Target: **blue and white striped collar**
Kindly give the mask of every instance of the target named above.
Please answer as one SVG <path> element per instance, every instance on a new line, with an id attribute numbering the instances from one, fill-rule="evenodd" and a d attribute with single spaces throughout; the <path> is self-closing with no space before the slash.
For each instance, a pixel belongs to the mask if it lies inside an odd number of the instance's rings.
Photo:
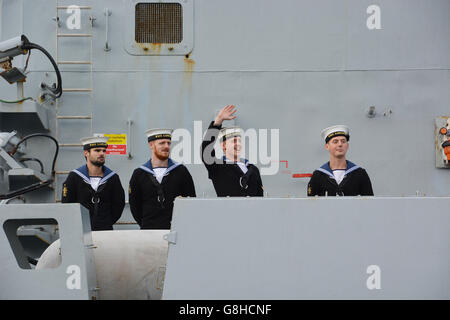
<path id="1" fill-rule="evenodd" d="M 334 179 L 333 171 L 330 167 L 329 162 L 327 162 L 319 168 L 317 170 L 322 172 Z M 344 175 L 345 176 L 354 171 L 360 168 L 361 167 L 347 160 L 346 162 L 347 164 L 347 168 Z"/>
<path id="2" fill-rule="evenodd" d="M 250 164 L 248 160 L 246 159 L 241 158 L 238 162 L 233 161 L 229 159 L 224 156 L 223 155 L 222 159 L 225 163 L 232 164 L 237 164 L 239 162 L 244 163 L 246 167 L 247 166 Z"/>
<path id="3" fill-rule="evenodd" d="M 177 167 L 181 165 L 181 163 L 177 163 L 170 158 L 168 160 L 168 166 L 166 170 L 164 175 L 167 175 L 171 171 Z M 150 173 L 155 176 L 155 171 L 154 173 L 153 168 L 151 163 L 151 159 L 141 166 L 139 168 L 145 171 Z"/>
<path id="4" fill-rule="evenodd" d="M 89 176 L 87 165 L 84 165 L 77 169 L 72 170 L 72 171 L 80 176 L 86 183 L 91 184 L 91 182 Z M 112 177 L 115 173 L 115 172 L 105 166 L 102 167 L 103 172 L 103 176 L 99 183 L 99 185 L 106 183 L 108 179 Z"/>

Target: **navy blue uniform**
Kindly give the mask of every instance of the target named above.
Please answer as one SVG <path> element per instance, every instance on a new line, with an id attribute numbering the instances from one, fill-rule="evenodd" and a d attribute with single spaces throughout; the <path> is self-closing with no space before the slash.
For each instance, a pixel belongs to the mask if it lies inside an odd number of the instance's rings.
<path id="1" fill-rule="evenodd" d="M 333 172 L 330 167 L 328 162 L 314 172 L 308 184 L 307 196 L 325 196 L 326 194 L 329 196 L 359 196 L 357 195 L 366 196 L 374 196 L 373 192 L 371 182 L 366 170 L 347 160 L 347 166 L 344 177 L 340 184 L 338 184 L 334 177 Z"/>
<path id="2" fill-rule="evenodd" d="M 98 185 L 97 191 L 92 188 L 87 166 L 85 165 L 70 172 L 66 180 L 63 184 L 62 197 L 62 203 L 79 203 L 89 210 L 90 214 L 91 228 L 93 231 L 106 230 L 113 230 L 113 224 L 117 222 L 121 216 L 125 203 L 125 199 L 124 190 L 122 186 L 118 175 L 107 167 L 103 165 L 103 176 Z"/>
<path id="3" fill-rule="evenodd" d="M 246 175 L 236 163 L 228 162 L 225 158 L 221 159 L 216 158 L 213 146 L 221 126 L 214 126 L 214 122 L 211 122 L 202 144 L 202 160 L 208 172 L 208 177 L 212 180 L 217 196 L 221 197 L 230 196 L 240 197 L 251 196 L 263 196 L 263 186 L 261 177 L 258 168 L 250 163 L 245 159 L 243 160 L 248 170 Z M 206 149 L 210 147 L 210 152 Z"/>
<path id="4" fill-rule="evenodd" d="M 129 202 L 131 211 L 134 218 L 139 225 L 141 229 L 170 229 L 172 217 L 174 199 L 179 196 L 186 197 L 196 197 L 195 189 L 192 177 L 186 167 L 169 159 L 168 167 L 160 184 L 157 180 L 150 161 L 140 167 L 135 169 L 131 178 L 129 188 Z"/>

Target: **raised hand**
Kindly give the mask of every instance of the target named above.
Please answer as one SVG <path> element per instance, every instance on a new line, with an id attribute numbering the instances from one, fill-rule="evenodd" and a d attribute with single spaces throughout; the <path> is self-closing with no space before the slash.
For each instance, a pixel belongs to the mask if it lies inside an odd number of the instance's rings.
<path id="1" fill-rule="evenodd" d="M 221 109 L 214 122 L 214 125 L 218 126 L 222 124 L 224 120 L 231 120 L 236 118 L 237 117 L 233 114 L 237 111 L 235 106 L 233 105 L 228 105 Z"/>

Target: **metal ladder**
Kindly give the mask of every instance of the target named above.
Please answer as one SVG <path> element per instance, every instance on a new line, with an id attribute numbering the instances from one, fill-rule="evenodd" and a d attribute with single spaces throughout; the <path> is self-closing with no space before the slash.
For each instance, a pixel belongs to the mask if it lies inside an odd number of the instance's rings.
<path id="1" fill-rule="evenodd" d="M 63 93 L 69 92 L 74 94 L 81 93 L 89 93 L 90 109 L 90 114 L 86 115 L 60 115 L 60 110 L 61 102 L 57 98 L 55 106 L 55 135 L 57 140 L 60 141 L 59 137 L 60 131 L 60 121 L 81 120 L 90 120 L 90 137 L 93 133 L 93 33 L 62 33 L 60 27 L 59 14 L 61 10 L 67 10 L 70 6 L 59 5 L 57 0 L 56 1 L 56 62 L 58 66 L 63 65 L 90 65 L 89 77 L 90 81 L 90 87 L 86 88 L 62 88 Z M 62 38 L 90 38 L 90 60 L 86 61 L 68 60 L 64 60 L 60 59 L 59 48 L 59 40 Z M 70 171 L 62 170 L 58 170 L 58 161 L 55 165 L 55 173 L 54 190 L 55 202 L 61 202 L 61 200 L 58 196 L 58 177 L 62 175 L 66 175 L 70 173 Z M 73 147 L 81 147 L 82 143 L 59 143 L 60 153 L 64 148 Z M 77 6 L 81 10 L 92 10 L 92 6 Z M 96 19 L 91 15 L 89 16 L 91 24 L 91 31 L 93 27 L 93 21 Z"/>

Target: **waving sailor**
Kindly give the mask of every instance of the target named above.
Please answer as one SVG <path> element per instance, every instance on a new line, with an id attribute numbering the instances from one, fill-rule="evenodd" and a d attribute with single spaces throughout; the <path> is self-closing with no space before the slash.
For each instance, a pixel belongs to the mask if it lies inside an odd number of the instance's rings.
<path id="1" fill-rule="evenodd" d="M 196 197 L 195 189 L 192 177 L 187 169 L 183 164 L 177 163 L 169 158 L 170 153 L 172 129 L 151 129 L 146 132 L 149 145 L 152 155 L 151 159 L 139 168 L 135 169 L 131 178 L 129 188 L 129 202 L 131 211 L 134 218 L 139 225 L 141 229 L 170 229 L 171 224 L 174 199 L 179 196 L 188 197 Z"/>
<path id="2" fill-rule="evenodd" d="M 91 137 L 81 139 L 87 164 L 71 171 L 63 184 L 62 197 L 62 203 L 79 203 L 88 209 L 90 213 L 91 228 L 93 231 L 104 230 L 113 230 L 113 224 L 117 222 L 121 216 L 125 203 L 124 189 L 123 189 L 118 175 L 113 171 L 104 165 L 108 138 L 104 137 Z"/>
<path id="3" fill-rule="evenodd" d="M 346 153 L 349 147 L 349 127 L 342 125 L 336 125 L 324 129 L 321 134 L 325 142 L 325 149 L 330 153 L 330 161 L 326 163 L 321 167 L 313 172 L 312 178 L 310 179 L 307 192 L 308 196 L 326 196 L 354 196 L 361 195 L 374 196 L 370 179 L 366 171 L 362 168 L 346 159 Z"/>
<path id="4" fill-rule="evenodd" d="M 239 197 L 250 196 L 263 196 L 263 187 L 261 177 L 258 168 L 246 160 L 240 158 L 241 148 L 241 129 L 237 127 L 222 128 L 222 124 L 224 120 L 231 120 L 235 118 L 234 114 L 236 110 L 234 105 L 228 105 L 221 110 L 214 121 L 210 125 L 205 135 L 202 145 L 202 160 L 208 171 L 208 177 L 212 180 L 217 196 L 221 197 L 228 196 L 235 196 Z M 218 138 L 225 156 L 221 159 L 215 158 L 215 152 L 213 147 L 216 140 Z"/>

